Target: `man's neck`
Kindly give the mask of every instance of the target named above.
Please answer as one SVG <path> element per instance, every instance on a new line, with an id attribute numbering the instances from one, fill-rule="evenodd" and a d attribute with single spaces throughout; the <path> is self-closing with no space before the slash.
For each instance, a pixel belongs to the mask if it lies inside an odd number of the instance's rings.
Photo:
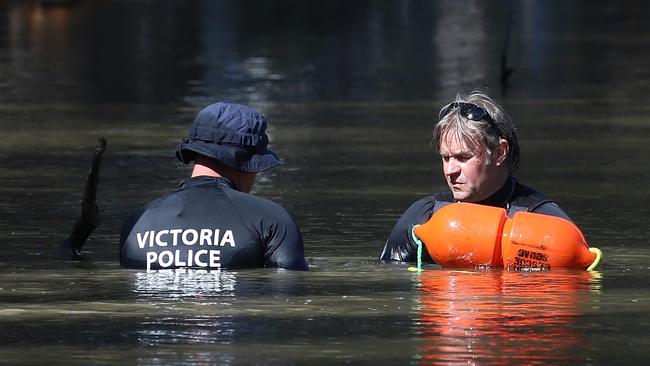
<path id="1" fill-rule="evenodd" d="M 210 167 L 197 162 L 197 164 L 196 162 L 192 171 L 192 177 L 201 176 L 220 177 L 223 175 L 222 174 Z"/>
<path id="2" fill-rule="evenodd" d="M 506 207 L 508 202 L 511 197 L 515 187 L 515 182 L 512 177 L 508 176 L 505 181 L 499 189 L 491 195 L 485 199 L 476 203 L 487 205 L 501 207 Z"/>
<path id="3" fill-rule="evenodd" d="M 197 159 L 192 172 L 192 177 L 202 176 L 217 177 L 222 177 L 226 178 L 232 182 L 236 190 L 247 193 L 251 191 L 257 173 L 239 171 L 239 170 L 220 164 L 213 164 Z"/>

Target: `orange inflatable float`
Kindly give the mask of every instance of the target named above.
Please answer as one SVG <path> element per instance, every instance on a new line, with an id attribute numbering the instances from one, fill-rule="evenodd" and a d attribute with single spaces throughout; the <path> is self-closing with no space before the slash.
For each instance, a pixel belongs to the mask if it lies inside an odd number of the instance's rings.
<path id="1" fill-rule="evenodd" d="M 432 258 L 441 266 L 452 268 L 501 267 L 510 270 L 568 268 L 592 270 L 600 264 L 602 254 L 599 249 L 589 247 L 581 231 L 570 221 L 557 217 L 527 212 L 517 212 L 512 218 L 508 218 L 506 209 L 467 203 L 453 203 L 442 208 L 435 213 L 427 223 L 413 227 L 413 234 L 423 242 Z"/>

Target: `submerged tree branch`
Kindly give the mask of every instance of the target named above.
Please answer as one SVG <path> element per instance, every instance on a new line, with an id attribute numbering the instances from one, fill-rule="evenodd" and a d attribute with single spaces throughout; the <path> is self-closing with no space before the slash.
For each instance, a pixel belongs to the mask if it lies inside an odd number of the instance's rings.
<path id="1" fill-rule="evenodd" d="M 81 251 L 87 239 L 94 229 L 99 226 L 99 211 L 96 202 L 97 189 L 99 181 L 99 174 L 102 156 L 106 149 L 107 143 L 105 138 L 102 137 L 98 139 L 99 143 L 94 152 L 85 188 L 83 199 L 81 203 L 81 213 L 68 237 L 62 244 L 62 250 L 74 258 L 78 258 L 81 254 Z"/>

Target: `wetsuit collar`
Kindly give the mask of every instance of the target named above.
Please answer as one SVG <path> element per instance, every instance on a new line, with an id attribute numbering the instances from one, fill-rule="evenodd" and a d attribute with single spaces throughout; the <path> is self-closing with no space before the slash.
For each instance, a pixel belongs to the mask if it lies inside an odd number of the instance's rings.
<path id="1" fill-rule="evenodd" d="M 233 189 L 236 189 L 233 183 L 228 179 L 224 177 L 200 176 L 196 176 L 182 181 L 179 188 L 182 189 L 203 185 L 214 183 L 221 187 L 225 187 Z"/>
<path id="2" fill-rule="evenodd" d="M 509 177 L 501 188 L 492 195 L 484 200 L 476 203 L 496 207 L 509 208 L 509 203 L 512 198 L 514 192 L 517 184 L 516 179 Z"/>

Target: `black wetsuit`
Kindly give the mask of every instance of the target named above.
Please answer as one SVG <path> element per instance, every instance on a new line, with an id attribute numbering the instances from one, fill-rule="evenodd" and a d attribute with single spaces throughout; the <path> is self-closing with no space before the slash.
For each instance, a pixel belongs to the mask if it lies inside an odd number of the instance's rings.
<path id="1" fill-rule="evenodd" d="M 404 213 L 395 225 L 388 239 L 380 256 L 380 260 L 388 260 L 410 262 L 417 261 L 417 245 L 413 240 L 411 234 L 412 226 L 426 223 L 437 210 L 455 201 L 451 192 L 447 191 L 428 196 L 413 203 Z M 560 217 L 571 221 L 567 214 L 555 203 L 539 192 L 520 183 L 515 178 L 509 178 L 502 188 L 485 200 L 477 203 L 492 206 L 506 208 L 510 218 L 518 211 L 525 211 Z M 422 260 L 426 262 L 435 263 L 426 250 L 423 253 Z"/>
<path id="2" fill-rule="evenodd" d="M 232 183 L 228 179 L 202 176 L 189 179 L 181 184 L 180 188 L 148 204 L 133 214 L 124 224 L 120 241 L 120 264 L 125 267 L 151 270 L 171 268 L 235 269 L 240 268 L 275 267 L 297 270 L 309 270 L 305 259 L 302 239 L 299 229 L 286 210 L 272 201 L 235 190 Z"/>

